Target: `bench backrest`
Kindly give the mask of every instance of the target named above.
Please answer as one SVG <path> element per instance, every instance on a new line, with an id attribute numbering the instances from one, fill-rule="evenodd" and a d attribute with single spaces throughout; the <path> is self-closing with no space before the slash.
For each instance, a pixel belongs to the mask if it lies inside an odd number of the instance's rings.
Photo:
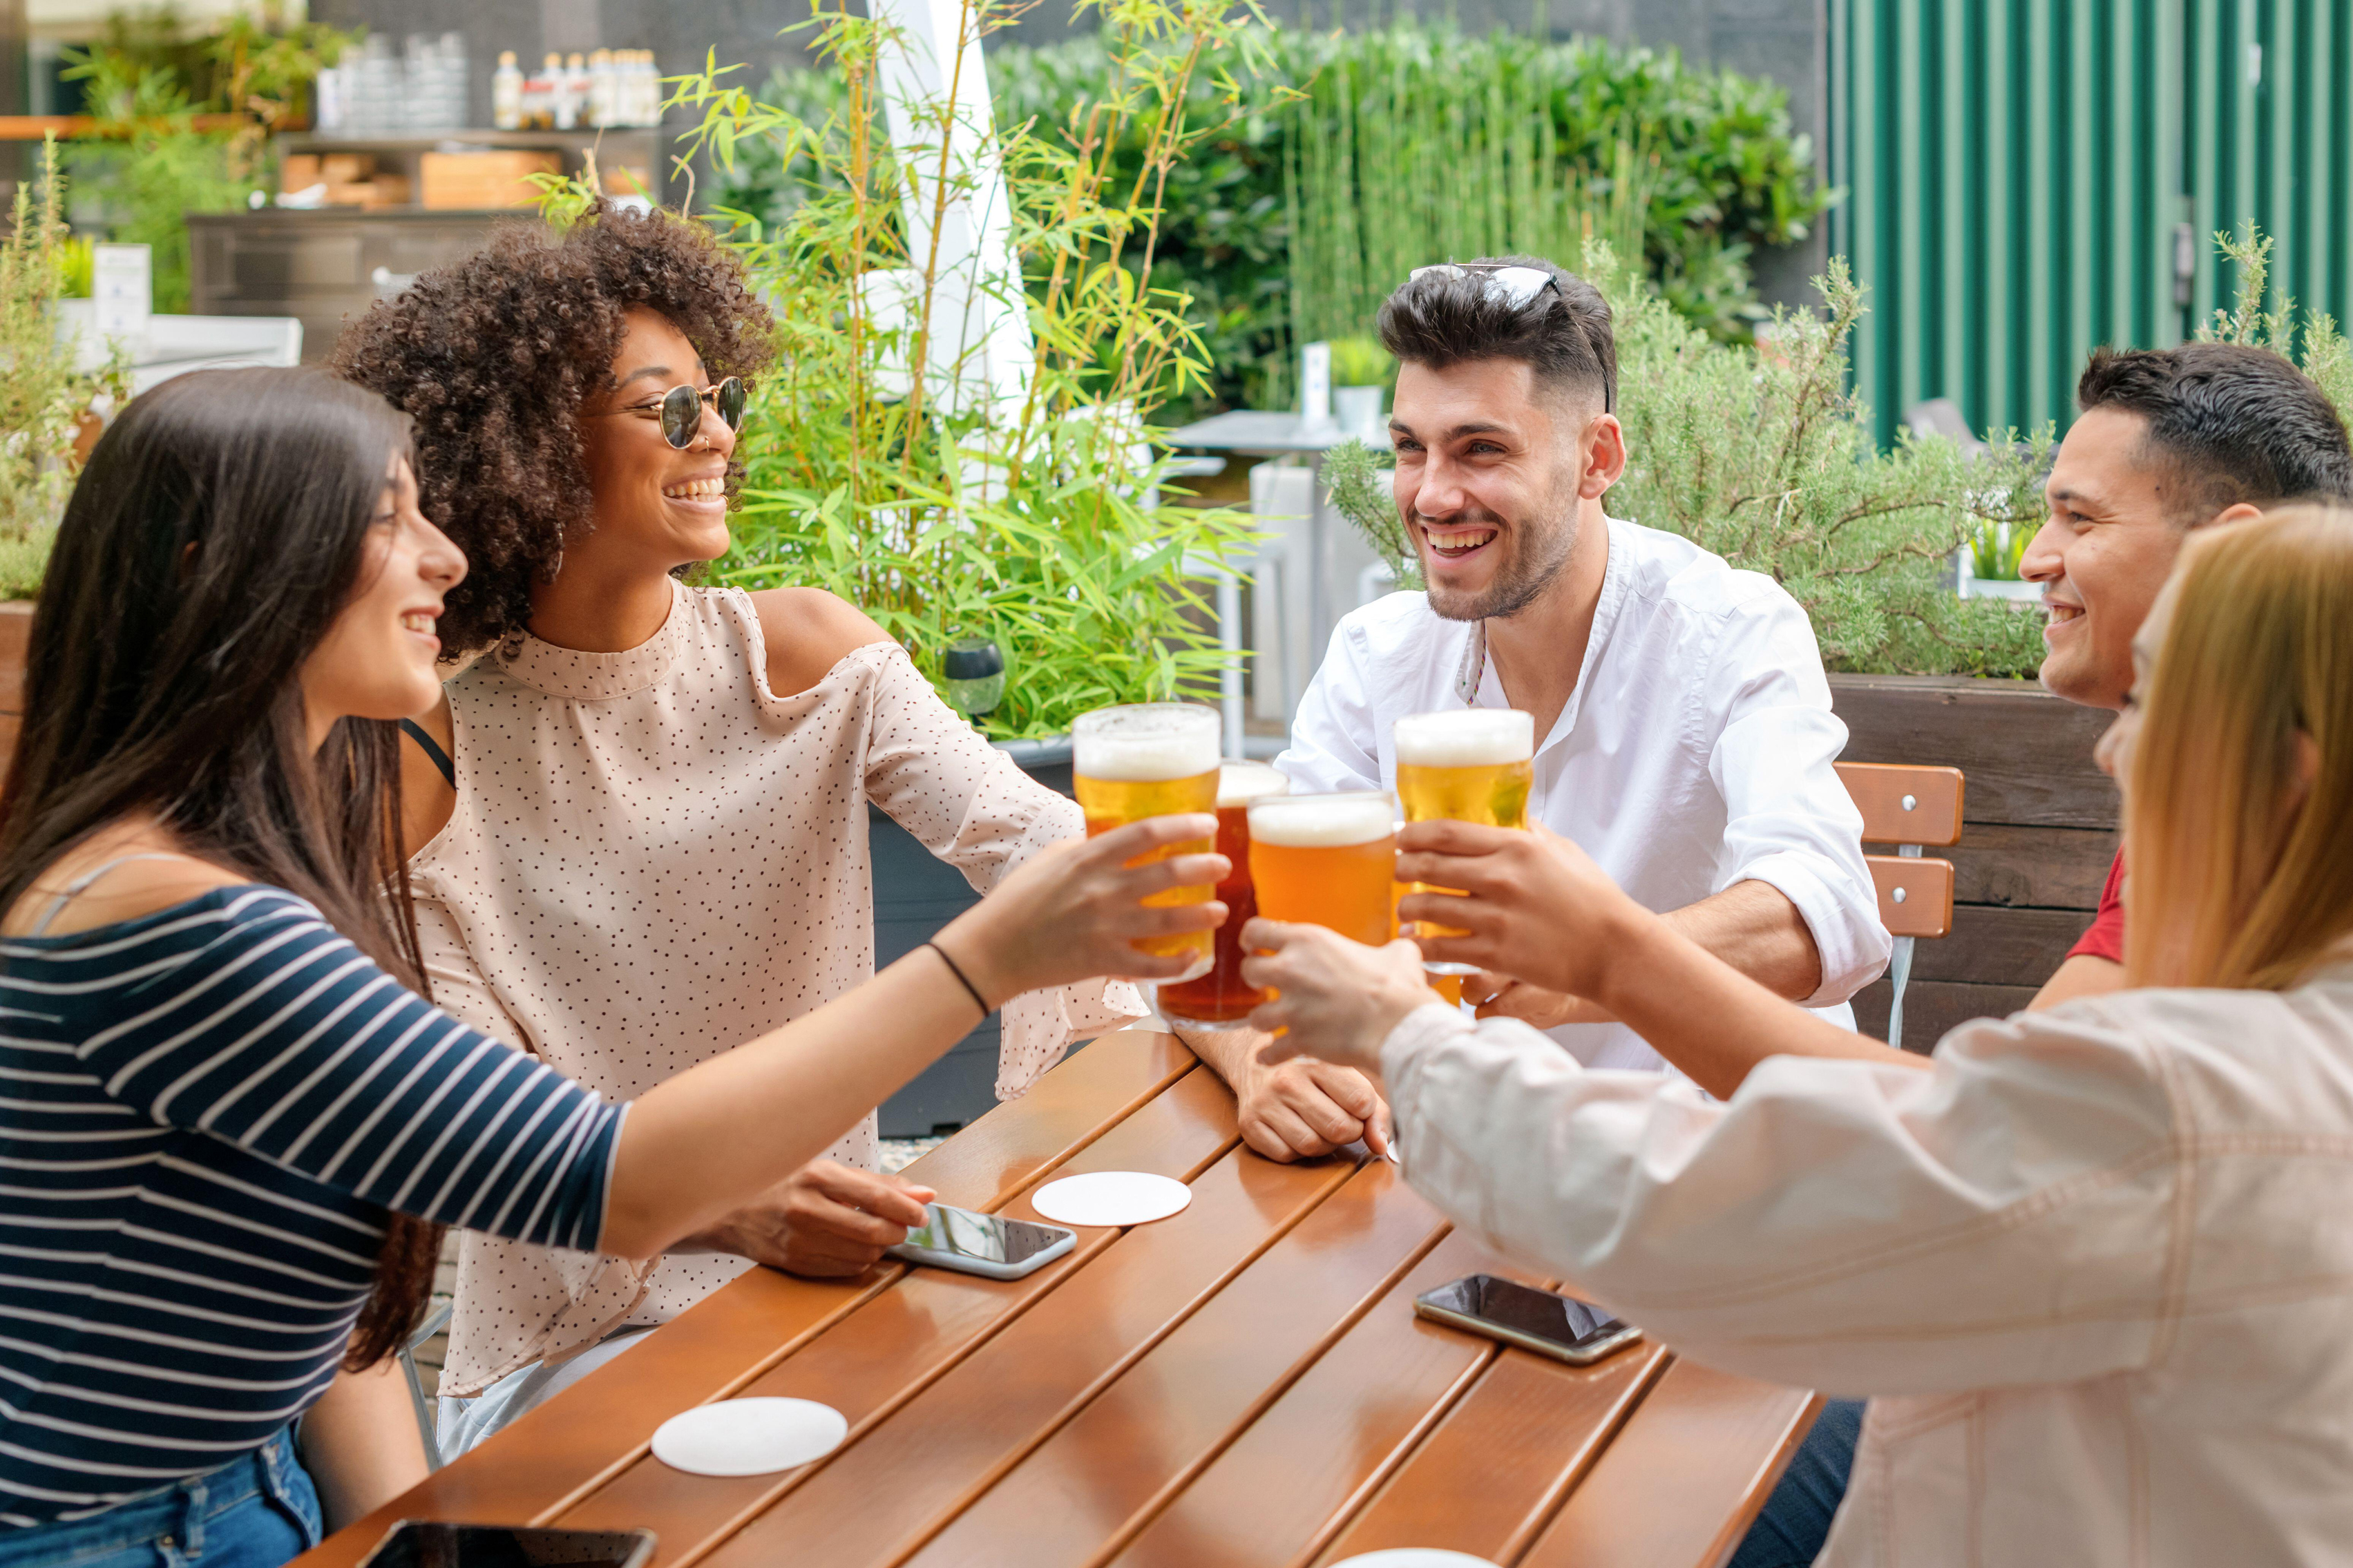
<path id="1" fill-rule="evenodd" d="M 1881 919 L 1894 936 L 1939 938 L 1950 931 L 1955 891 L 1955 871 L 1949 860 L 1919 858 L 1922 847 L 1948 847 L 1960 838 L 1965 780 L 1959 770 L 1947 767 L 1839 763 L 1835 766 L 1864 819 L 1863 842 L 1900 846 L 1898 856 L 1865 856 L 1876 886 Z"/>

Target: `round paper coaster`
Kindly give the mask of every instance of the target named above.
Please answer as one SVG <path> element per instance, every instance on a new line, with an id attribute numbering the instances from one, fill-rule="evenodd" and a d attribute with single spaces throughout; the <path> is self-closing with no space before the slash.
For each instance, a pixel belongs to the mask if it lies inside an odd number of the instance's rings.
<path id="1" fill-rule="evenodd" d="M 1408 1547 L 1382 1550 L 1357 1555 L 1333 1565 L 1333 1568 L 1497 1568 L 1491 1561 L 1444 1549 Z"/>
<path id="2" fill-rule="evenodd" d="M 717 1477 L 750 1476 L 786 1470 L 832 1452 L 846 1438 L 848 1423 L 841 1413 L 828 1405 L 797 1398 L 751 1397 L 723 1400 L 691 1409 L 661 1423 L 651 1438 L 652 1454 L 665 1464 L 687 1473 Z"/>
<path id="3" fill-rule="evenodd" d="M 1105 1172 L 1068 1177 L 1049 1183 L 1032 1194 L 1032 1206 L 1045 1218 L 1063 1225 L 1083 1226 L 1126 1226 L 1163 1219 L 1182 1211 L 1190 1202 L 1190 1189 L 1183 1183 L 1154 1173 Z"/>

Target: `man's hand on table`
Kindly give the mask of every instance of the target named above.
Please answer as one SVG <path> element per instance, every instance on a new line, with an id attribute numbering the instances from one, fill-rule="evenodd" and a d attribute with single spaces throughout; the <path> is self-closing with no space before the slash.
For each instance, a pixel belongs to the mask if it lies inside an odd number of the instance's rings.
<path id="1" fill-rule="evenodd" d="M 924 1223 L 924 1207 L 937 1194 L 892 1175 L 871 1173 L 821 1158 L 801 1168 L 757 1202 L 732 1213 L 671 1247 L 672 1252 L 719 1252 L 740 1256 L 797 1276 L 835 1279 L 858 1275 L 880 1261 L 884 1250 L 903 1241 L 909 1229 Z"/>
<path id="2" fill-rule="evenodd" d="M 1362 1072 L 1317 1060 L 1297 1059 L 1271 1066 L 1260 1063 L 1259 1053 L 1269 1037 L 1249 1028 L 1201 1032 L 1179 1023 L 1171 1026 L 1185 1043 L 1223 1077 L 1236 1096 L 1239 1128 L 1247 1145 L 1264 1157 L 1284 1163 L 1327 1154 L 1360 1140 L 1377 1155 L 1388 1155 L 1391 1116 L 1378 1091 Z"/>

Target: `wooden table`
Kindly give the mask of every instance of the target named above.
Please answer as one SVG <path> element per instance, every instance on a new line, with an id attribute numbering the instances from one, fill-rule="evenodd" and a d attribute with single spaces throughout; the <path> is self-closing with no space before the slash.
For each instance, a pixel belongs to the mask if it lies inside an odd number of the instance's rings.
<path id="1" fill-rule="evenodd" d="M 1049 1175 L 1134 1169 L 1187 1180 L 1195 1196 L 1182 1215 L 1127 1231 L 1086 1229 L 1068 1258 L 1016 1282 L 891 1265 L 851 1282 L 819 1283 L 758 1269 L 731 1285 L 406 1495 L 299 1560 L 302 1568 L 354 1563 L 399 1517 L 654 1530 L 665 1568 L 912 1564 L 1223 1568 L 1322 1564 L 1388 1545 L 1438 1545 L 1528 1568 L 1696 1568 L 1719 1562 L 1738 1539 L 1815 1414 L 1814 1396 L 1710 1371 L 1646 1343 L 1580 1370 L 1415 1319 L 1413 1295 L 1468 1271 L 1520 1273 L 1451 1226 L 1382 1161 L 1273 1164 L 1240 1144 L 1229 1092 L 1172 1037 L 1130 1030 L 1091 1046 L 910 1169 L 950 1204 L 1036 1218 L 1024 1194 Z M 662 1419 L 699 1403 L 742 1394 L 810 1397 L 842 1410 L 851 1436 L 828 1459 L 790 1472 L 731 1480 L 687 1476 L 651 1458 L 648 1439 Z"/>

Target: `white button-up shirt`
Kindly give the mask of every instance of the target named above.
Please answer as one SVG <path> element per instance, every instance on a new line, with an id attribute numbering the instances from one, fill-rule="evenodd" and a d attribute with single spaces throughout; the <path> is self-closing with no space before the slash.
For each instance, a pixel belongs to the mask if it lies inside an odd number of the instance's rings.
<path id="1" fill-rule="evenodd" d="M 1806 922 L 1820 957 L 1820 985 L 1805 1005 L 1852 1028 L 1846 998 L 1882 973 L 1893 949 L 1861 849 L 1862 817 L 1831 765 L 1845 744 L 1807 614 L 1778 584 L 1740 570 L 1679 536 L 1610 519 L 1609 555 L 1600 596 L 1575 690 L 1535 752 L 1529 816 L 1582 847 L 1630 897 L 1662 913 L 1690 905 L 1742 880 L 1764 881 L 1788 896 Z M 1509 708 L 1478 623 L 1442 620 L 1419 593 L 1397 593 L 1344 617 L 1303 700 L 1279 769 L 1303 792 L 1394 786 L 1393 723 L 1397 717 L 1465 706 Z M 1659 1068 L 1662 1058 L 1624 1025 L 1587 1023 L 1548 1031 L 1580 1061 L 1598 1068 Z"/>

